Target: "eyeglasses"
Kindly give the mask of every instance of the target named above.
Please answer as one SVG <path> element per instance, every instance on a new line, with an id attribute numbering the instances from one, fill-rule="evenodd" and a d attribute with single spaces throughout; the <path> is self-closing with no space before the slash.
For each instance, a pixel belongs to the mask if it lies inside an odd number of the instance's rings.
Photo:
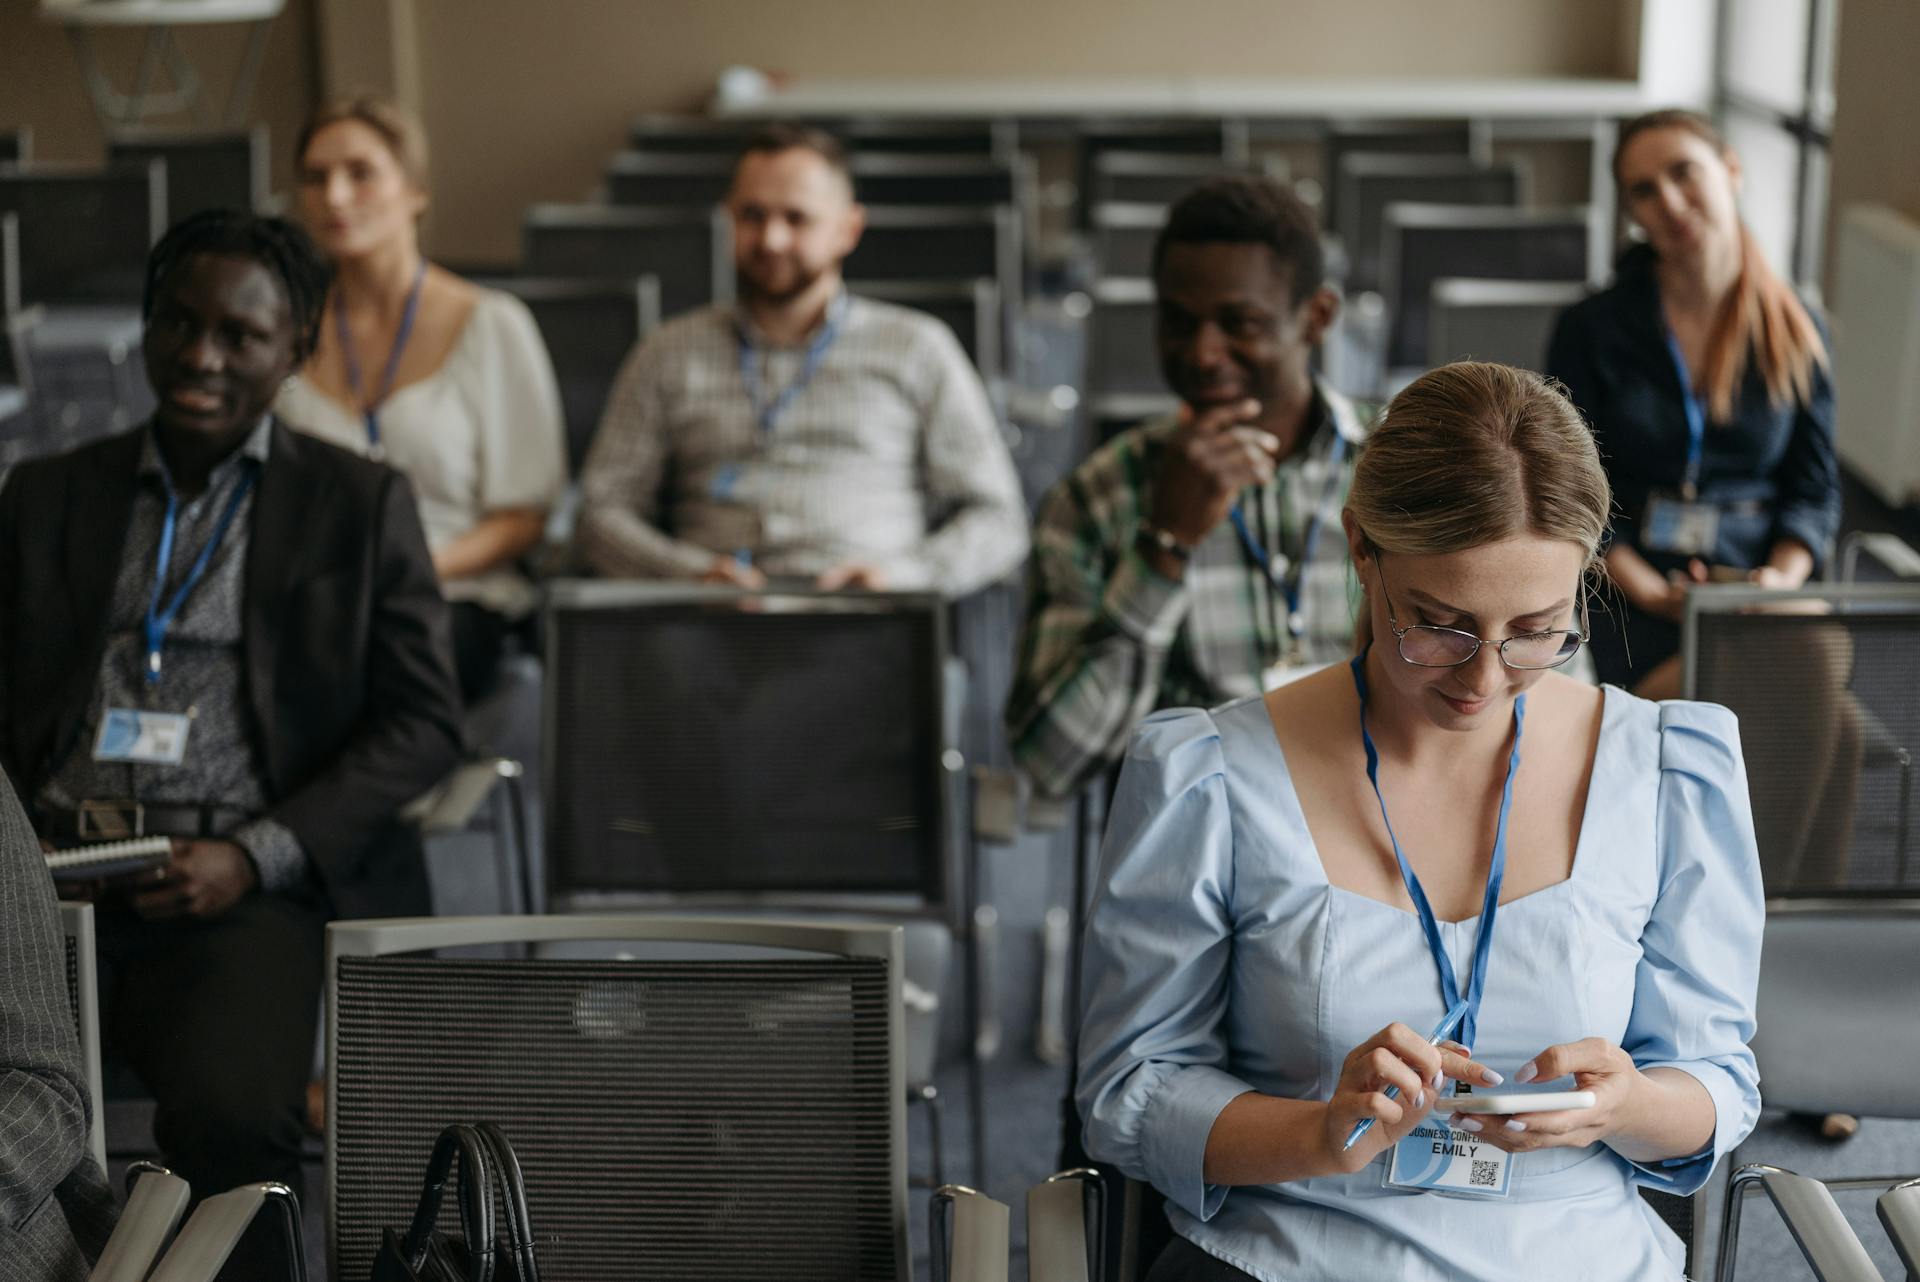
<path id="1" fill-rule="evenodd" d="M 1563 629 L 1524 634 L 1493 642 L 1459 629 L 1430 625 L 1399 627 L 1385 580 L 1381 554 L 1375 549 L 1374 556 L 1389 614 L 1390 629 L 1397 640 L 1400 657 L 1411 665 L 1438 668 L 1461 666 L 1475 658 L 1483 644 L 1495 644 L 1502 663 L 1510 669 L 1527 671 L 1557 668 L 1572 660 L 1586 640 L 1586 603 L 1582 593 L 1582 629 Z"/>

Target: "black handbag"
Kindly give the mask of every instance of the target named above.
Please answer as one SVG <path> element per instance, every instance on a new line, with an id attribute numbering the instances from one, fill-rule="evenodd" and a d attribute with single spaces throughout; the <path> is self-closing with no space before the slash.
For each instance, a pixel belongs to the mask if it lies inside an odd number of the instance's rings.
<path id="1" fill-rule="evenodd" d="M 538 1271 L 521 1170 L 511 1144 L 496 1125 L 449 1125 L 434 1143 L 415 1216 L 403 1237 L 392 1228 L 385 1229 L 369 1282 L 538 1282 Z M 447 1181 L 457 1173 L 460 1231 L 457 1236 L 435 1230 Z M 507 1226 L 504 1237 L 495 1230 L 494 1194 L 498 1186 Z"/>

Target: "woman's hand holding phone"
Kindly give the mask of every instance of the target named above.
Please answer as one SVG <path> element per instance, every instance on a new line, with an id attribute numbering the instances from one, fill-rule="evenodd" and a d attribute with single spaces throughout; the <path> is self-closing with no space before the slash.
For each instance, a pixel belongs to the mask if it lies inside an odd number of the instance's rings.
<path id="1" fill-rule="evenodd" d="M 1462 1045 L 1452 1042 L 1431 1043 L 1406 1024 L 1396 1021 L 1347 1054 L 1332 1096 L 1326 1103 L 1322 1131 L 1330 1170 L 1348 1173 L 1359 1170 L 1385 1149 L 1398 1142 L 1431 1112 L 1445 1077 L 1487 1087 L 1500 1085 L 1500 1075 L 1471 1059 Z M 1376 1124 L 1348 1151 L 1341 1148 L 1355 1125 L 1370 1117 Z M 1389 1086 L 1398 1087 L 1399 1098 L 1389 1098 L 1385 1092 Z"/>
<path id="2" fill-rule="evenodd" d="M 1584 1147 L 1607 1139 L 1616 1132 L 1642 1076 L 1626 1051 L 1597 1037 L 1547 1048 L 1514 1076 L 1515 1083 L 1544 1082 L 1571 1075 L 1576 1089 L 1592 1093 L 1595 1101 L 1591 1108 L 1528 1113 L 1523 1116 L 1491 1114 L 1476 1115 L 1452 1114 L 1449 1125 L 1478 1134 L 1496 1147 L 1515 1153 L 1558 1147 Z"/>

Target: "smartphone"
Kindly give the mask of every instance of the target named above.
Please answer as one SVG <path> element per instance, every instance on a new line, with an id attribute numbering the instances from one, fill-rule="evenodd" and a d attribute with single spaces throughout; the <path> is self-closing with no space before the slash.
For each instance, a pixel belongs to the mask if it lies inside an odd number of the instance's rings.
<path id="1" fill-rule="evenodd" d="M 1477 1092 L 1469 1095 L 1440 1098 L 1436 1103 L 1435 1112 L 1456 1112 L 1464 1114 L 1511 1114 L 1591 1108 L 1597 1101 L 1592 1091 L 1563 1091 L 1558 1092 Z"/>

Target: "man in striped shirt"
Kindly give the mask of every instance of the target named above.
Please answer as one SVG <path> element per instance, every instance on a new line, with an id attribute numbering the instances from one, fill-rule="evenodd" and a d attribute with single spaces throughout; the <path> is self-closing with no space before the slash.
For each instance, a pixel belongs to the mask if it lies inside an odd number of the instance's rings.
<path id="1" fill-rule="evenodd" d="M 1127 430 L 1096 452 L 1046 496 L 1036 523 L 1027 611 L 1006 719 L 1015 756 L 1043 793 L 1065 796 L 1120 759 L 1135 724 L 1155 708 L 1214 704 L 1259 692 L 1298 673 L 1346 657 L 1353 632 L 1340 510 L 1369 415 L 1311 373 L 1311 355 L 1337 315 L 1338 298 L 1326 285 L 1318 228 L 1312 214 L 1287 189 L 1268 181 L 1233 177 L 1204 185 L 1175 204 L 1154 248 L 1158 343 L 1164 377 L 1183 403 L 1176 415 Z"/>
<path id="2" fill-rule="evenodd" d="M 840 270 L 864 226 L 838 142 L 813 129 L 774 128 L 749 143 L 736 168 L 729 198 L 740 303 L 704 308 L 667 323 L 637 348 L 620 373 L 583 470 L 578 545 L 592 569 L 608 577 L 703 579 L 754 588 L 782 580 L 830 589 L 929 590 L 961 596 L 1010 574 L 1027 553 L 1027 520 L 1019 483 L 988 397 L 954 334 L 930 316 L 847 293 Z"/>

